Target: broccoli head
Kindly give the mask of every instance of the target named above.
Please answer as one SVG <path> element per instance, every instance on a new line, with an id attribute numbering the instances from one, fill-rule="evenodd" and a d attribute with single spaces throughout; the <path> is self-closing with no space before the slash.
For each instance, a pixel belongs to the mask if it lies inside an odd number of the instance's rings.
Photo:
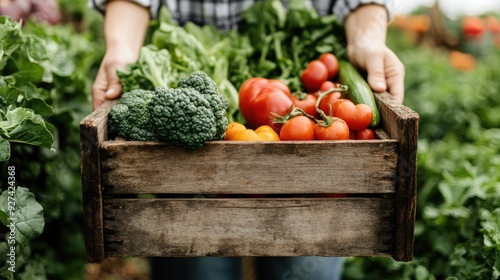
<path id="1" fill-rule="evenodd" d="M 110 131 L 129 140 L 146 141 L 150 141 L 157 140 L 153 124 L 148 107 L 150 102 L 154 95 L 153 91 L 139 89 L 138 89 L 123 93 L 117 104 L 110 110 L 108 123 Z"/>
<path id="2" fill-rule="evenodd" d="M 228 107 L 228 103 L 224 96 L 220 93 L 216 84 L 211 77 L 202 71 L 197 71 L 192 73 L 188 76 L 181 79 L 178 83 L 178 87 L 183 88 L 193 88 L 203 95 L 206 100 L 210 103 L 211 110 L 212 110 L 216 119 L 216 135 L 215 140 L 223 140 L 228 124 L 227 113 Z"/>
<path id="3" fill-rule="evenodd" d="M 192 87 L 180 88 L 169 88 L 161 86 L 155 89 L 155 94 L 152 99 L 149 107 L 158 139 L 167 141 L 175 145 L 190 149 L 194 149 L 202 147 L 205 141 L 217 140 L 217 123 L 221 121 L 215 116 L 210 103 L 199 91 Z"/>
<path id="4" fill-rule="evenodd" d="M 190 149 L 201 148 L 206 141 L 217 140 L 222 140 L 228 125 L 227 113 L 228 103 L 219 91 L 214 81 L 206 74 L 200 71 L 180 80 L 177 88 L 169 88 L 165 86 L 159 86 L 154 91 L 141 89 L 137 89 L 124 93 L 117 104 L 112 109 L 109 116 L 110 131 L 115 133 L 129 140 L 154 140 L 167 141 L 174 145 Z"/>

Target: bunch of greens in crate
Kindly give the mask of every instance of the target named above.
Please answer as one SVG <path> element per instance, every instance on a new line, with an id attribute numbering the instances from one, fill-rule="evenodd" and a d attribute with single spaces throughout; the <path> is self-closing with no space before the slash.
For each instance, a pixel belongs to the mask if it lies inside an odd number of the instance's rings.
<path id="1" fill-rule="evenodd" d="M 26 21 L 24 26 L 7 18 L 1 18 L 0 33 L 2 44 L 0 75 L 0 127 L 2 159 L 0 165 L 1 174 L 0 189 L 4 191 L 0 197 L 0 211 L 5 212 L 8 196 L 8 166 L 15 166 L 16 197 L 20 205 L 15 215 L 26 220 L 19 223 L 16 233 L 16 274 L 9 273 L 5 262 L 1 264 L 0 277 L 6 279 L 37 279 L 79 279 L 83 273 L 85 252 L 81 230 L 81 194 L 78 122 L 91 111 L 89 90 L 98 65 L 104 50 L 88 33 L 76 34 L 72 26 L 54 26 Z M 5 256 L 11 246 L 3 240 L 0 244 L 0 253 Z M 3 236 L 9 229 L 1 225 L 0 232 Z M 3 223 L 6 216 L 0 213 Z M 36 237 L 36 242 L 28 242 Z"/>
<path id="2" fill-rule="evenodd" d="M 209 75 L 215 82 L 228 104 L 227 116 L 230 122 L 235 117 L 238 106 L 238 92 L 234 85 L 229 81 L 229 68 L 230 58 L 229 53 L 235 50 L 232 46 L 229 38 L 213 26 L 198 26 L 190 22 L 182 27 L 173 22 L 167 9 L 162 9 L 151 38 L 152 42 L 141 49 L 139 58 L 136 63 L 129 64 L 125 70 L 119 70 L 118 75 L 123 86 L 123 93 L 134 89 L 153 90 L 159 86 L 176 87 L 178 81 L 196 71 L 201 71 Z"/>
<path id="3" fill-rule="evenodd" d="M 345 59 L 346 55 L 345 46 L 345 31 L 334 15 L 321 16 L 312 8 L 307 6 L 305 0 L 294 0 L 288 1 L 288 8 L 284 7 L 280 0 L 267 0 L 255 4 L 242 14 L 242 21 L 238 29 L 239 35 L 249 39 L 243 41 L 251 51 L 250 55 L 245 58 L 245 63 L 240 65 L 233 65 L 235 70 L 231 75 L 233 83 L 238 86 L 251 77 L 257 77 L 278 78 L 288 84 L 292 91 L 301 90 L 300 75 L 310 61 L 316 59 L 323 53 L 332 52 L 339 58 Z"/>
<path id="4" fill-rule="evenodd" d="M 229 122 L 243 119 L 238 113 L 238 88 L 247 78 L 256 77 L 280 78 L 295 90 L 301 89 L 300 74 L 308 62 L 325 52 L 333 52 L 339 57 L 345 57 L 344 45 L 345 39 L 344 29 L 333 15 L 319 16 L 315 10 L 307 6 L 304 0 L 291 0 L 287 9 L 279 0 L 268 0 L 254 4 L 244 13 L 239 27 L 228 32 L 223 32 L 210 25 L 200 27 L 190 22 L 181 27 L 173 21 L 167 9 L 162 9 L 154 28 L 150 43 L 142 48 L 138 62 L 131 64 L 125 70 L 117 72 L 124 87 L 124 92 L 139 88 L 151 90 L 158 86 L 175 86 L 178 80 L 195 71 L 204 71 L 216 82 L 220 91 L 229 103 L 228 116 Z"/>

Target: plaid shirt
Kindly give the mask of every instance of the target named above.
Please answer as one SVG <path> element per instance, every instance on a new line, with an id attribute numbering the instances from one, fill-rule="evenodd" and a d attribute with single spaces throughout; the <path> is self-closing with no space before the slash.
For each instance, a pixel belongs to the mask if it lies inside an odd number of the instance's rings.
<path id="1" fill-rule="evenodd" d="M 228 30 L 237 25 L 240 18 L 241 13 L 258 0 L 131 0 L 142 6 L 149 8 L 153 19 L 157 16 L 162 5 L 166 5 L 170 11 L 174 20 L 175 20 L 181 25 L 189 21 L 193 22 L 200 25 L 207 24 L 212 24 L 223 30 Z M 337 1 L 333 0 L 306 0 L 307 4 L 315 8 L 319 15 L 335 14 L 339 21 L 343 22 L 349 13 L 360 5 L 370 3 L 376 3 L 385 6 L 391 19 L 397 0 L 341 0 Z M 105 8 L 106 0 L 89 0 L 89 5 L 104 14 Z M 287 5 L 286 0 L 282 0 L 283 4 Z"/>

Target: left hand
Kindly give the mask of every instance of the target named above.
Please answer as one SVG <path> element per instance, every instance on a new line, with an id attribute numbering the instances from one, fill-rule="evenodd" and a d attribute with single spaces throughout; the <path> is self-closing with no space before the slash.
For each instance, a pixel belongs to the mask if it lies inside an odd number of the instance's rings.
<path id="1" fill-rule="evenodd" d="M 384 7 L 374 4 L 367 4 L 360 7 L 351 13 L 347 19 L 345 24 L 348 43 L 348 56 L 352 64 L 367 71 L 368 75 L 368 83 L 372 89 L 377 92 L 388 91 L 398 102 L 403 103 L 404 97 L 404 66 L 394 52 L 387 47 L 385 43 L 387 26 L 387 13 Z"/>

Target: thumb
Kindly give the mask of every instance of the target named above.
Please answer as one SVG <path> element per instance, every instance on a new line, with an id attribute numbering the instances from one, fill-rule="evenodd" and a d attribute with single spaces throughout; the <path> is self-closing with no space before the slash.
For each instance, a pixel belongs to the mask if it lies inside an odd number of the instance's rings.
<path id="1" fill-rule="evenodd" d="M 384 67 L 384 60 L 383 56 L 371 56 L 366 62 L 366 69 L 368 73 L 368 83 L 373 90 L 377 92 L 382 92 L 387 90 Z"/>
<path id="2" fill-rule="evenodd" d="M 121 95 L 121 86 L 120 84 L 112 83 L 114 84 L 110 84 L 105 94 L 105 98 L 109 100 L 116 99 Z"/>
<path id="3" fill-rule="evenodd" d="M 108 87 L 105 93 L 105 98 L 109 100 L 110 99 L 116 99 L 121 95 L 122 91 L 122 87 L 119 78 L 116 73 L 116 69 L 115 67 L 111 67 L 107 70 L 108 82 Z"/>

